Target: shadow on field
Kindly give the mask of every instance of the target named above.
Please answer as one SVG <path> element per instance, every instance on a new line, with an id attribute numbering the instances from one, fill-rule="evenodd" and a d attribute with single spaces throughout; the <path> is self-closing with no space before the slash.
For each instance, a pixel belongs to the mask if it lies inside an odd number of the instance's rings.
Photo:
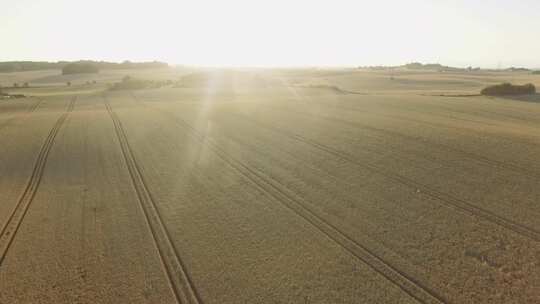
<path id="1" fill-rule="evenodd" d="M 538 93 L 535 94 L 525 95 L 512 96 L 508 96 L 500 97 L 506 99 L 519 101 L 526 102 L 536 103 L 540 103 L 540 94 Z"/>
<path id="2" fill-rule="evenodd" d="M 295 87 L 297 87 L 309 89 L 321 89 L 330 91 L 334 93 L 342 95 L 351 94 L 364 95 L 368 95 L 368 93 L 359 92 L 346 90 L 334 85 L 318 84 L 312 84 L 310 85 L 295 85 Z"/>

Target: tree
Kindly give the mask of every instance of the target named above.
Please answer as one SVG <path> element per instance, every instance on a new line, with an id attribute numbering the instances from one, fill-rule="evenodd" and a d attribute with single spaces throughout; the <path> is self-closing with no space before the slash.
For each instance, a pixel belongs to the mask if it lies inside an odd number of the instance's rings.
<path id="1" fill-rule="evenodd" d="M 26 81 L 23 85 L 23 87 L 28 88 L 29 87 L 29 83 L 27 82 Z"/>
<path id="2" fill-rule="evenodd" d="M 14 83 L 13 86 L 13 87 L 18 88 L 19 86 L 19 84 L 18 83 Z"/>
<path id="3" fill-rule="evenodd" d="M 66 84 L 67 86 L 71 86 L 71 82 L 69 80 Z"/>
<path id="4" fill-rule="evenodd" d="M 527 95 L 536 93 L 536 89 L 534 85 L 529 83 L 524 85 L 515 85 L 508 83 L 502 83 L 504 84 L 495 85 L 484 88 L 481 92 L 482 95 L 493 96 L 498 96 L 519 95 Z"/>

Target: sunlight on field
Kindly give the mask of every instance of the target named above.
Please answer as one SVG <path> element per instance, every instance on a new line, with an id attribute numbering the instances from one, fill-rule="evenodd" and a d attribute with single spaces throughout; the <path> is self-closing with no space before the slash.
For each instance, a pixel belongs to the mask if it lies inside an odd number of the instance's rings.
<path id="1" fill-rule="evenodd" d="M 0 233 L 0 303 L 28 302 L 45 296 L 52 303 L 89 302 L 123 302 L 127 297 L 141 303 L 266 303 L 276 300 L 297 303 L 398 303 L 507 303 L 508 299 L 527 304 L 539 297 L 540 274 L 534 253 L 540 251 L 538 188 L 540 144 L 539 95 L 497 98 L 477 95 L 483 87 L 507 81 L 540 84 L 540 77 L 527 72 L 465 71 L 444 72 L 401 69 L 386 70 L 352 69 L 220 69 L 167 68 L 152 70 L 117 70 L 77 76 L 38 72 L 0 74 L 0 83 L 28 82 L 28 87 L 8 87 L 7 93 L 25 93 L 26 98 L 0 100 L 0 140 L 8 144 L 0 145 L 0 222 L 8 233 Z M 521 280 L 508 280 L 508 276 L 520 276 Z M 32 259 L 20 258 L 32 251 Z"/>
<path id="2" fill-rule="evenodd" d="M 196 0 L 111 1 L 23 0 L 2 2 L 0 12 L 0 304 L 432 304 L 540 304 L 540 32 L 540 1 L 396 0 L 359 1 L 347 0 Z"/>

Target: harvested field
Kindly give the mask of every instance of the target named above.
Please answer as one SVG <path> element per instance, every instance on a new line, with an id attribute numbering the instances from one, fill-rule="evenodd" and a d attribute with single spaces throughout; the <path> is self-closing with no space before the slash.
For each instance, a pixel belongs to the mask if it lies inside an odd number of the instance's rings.
<path id="1" fill-rule="evenodd" d="M 36 72 L 36 82 L 47 88 L 24 89 L 29 98 L 0 102 L 0 303 L 464 303 L 540 303 L 540 104 L 536 99 L 522 100 L 475 96 L 482 88 L 510 77 L 507 73 L 447 73 L 398 71 L 392 81 L 385 72 L 337 69 L 333 70 L 251 70 L 203 71 L 184 78 L 183 85 L 135 91 L 57 86 L 62 79 Z M 534 83 L 538 78 L 528 74 L 513 73 L 511 78 Z M 154 76 L 161 80 L 191 73 L 176 71 Z M 29 73 L 19 73 L 28 81 L 33 82 Z"/>

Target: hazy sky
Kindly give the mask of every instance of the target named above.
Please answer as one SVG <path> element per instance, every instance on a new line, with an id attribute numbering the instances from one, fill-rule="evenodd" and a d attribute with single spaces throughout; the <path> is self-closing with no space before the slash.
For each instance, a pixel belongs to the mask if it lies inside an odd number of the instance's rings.
<path id="1" fill-rule="evenodd" d="M 109 0 L 0 0 L 0 61 L 15 60 L 55 60 L 100 59 L 117 61 L 126 60 L 161 60 L 174 63 L 202 65 L 239 65 L 274 66 L 297 65 L 357 65 L 400 64 L 412 61 L 437 62 L 449 65 L 495 67 L 500 63 L 502 67 L 513 66 L 540 67 L 540 0 L 406 0 L 347 1 L 333 0 L 272 0 L 264 1 L 250 0 L 193 1 L 171 0 L 132 1 Z"/>

